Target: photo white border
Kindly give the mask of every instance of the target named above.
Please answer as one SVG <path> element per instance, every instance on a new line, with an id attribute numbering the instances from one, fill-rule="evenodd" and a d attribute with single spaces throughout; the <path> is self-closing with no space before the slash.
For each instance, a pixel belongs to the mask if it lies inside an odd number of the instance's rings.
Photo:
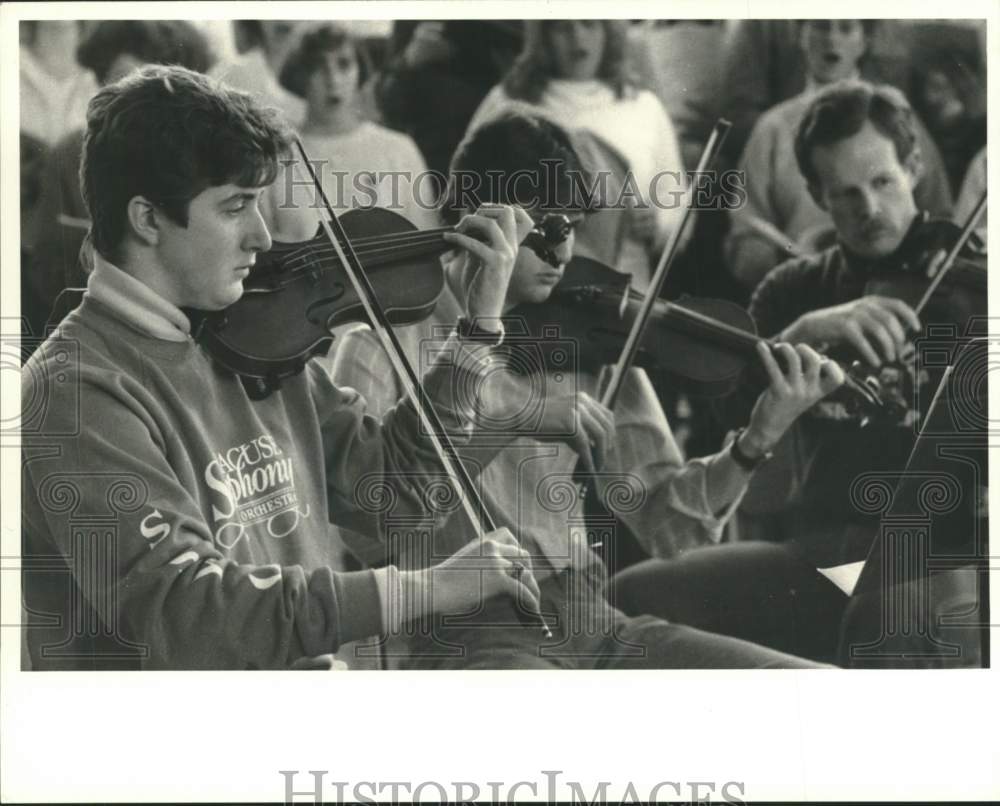
<path id="1" fill-rule="evenodd" d="M 285 785 L 278 770 L 300 770 L 296 783 L 308 784 L 306 770 L 327 770 L 328 781 L 490 781 L 545 783 L 542 770 L 562 770 L 561 781 L 579 780 L 589 794 L 599 780 L 614 782 L 608 794 L 620 798 L 631 781 L 642 798 L 657 781 L 710 781 L 743 781 L 745 800 L 1000 799 L 1000 757 L 995 732 L 998 704 L 996 670 L 1000 631 L 992 629 L 994 669 L 978 671 L 650 672 L 304 674 L 272 673 L 20 673 L 19 617 L 20 455 L 16 448 L 0 449 L 3 488 L 0 599 L 0 797 L 5 801 L 281 801 Z M 578 16 L 639 18 L 665 16 L 663 2 L 549 2 L 129 3 L 6 3 L 0 6 L 0 172 L 0 266 L 0 308 L 5 336 L 19 315 L 18 156 L 17 21 L 35 18 L 344 18 L 367 19 Z M 998 5 L 994 2 L 851 2 L 836 5 L 840 16 L 987 18 L 990 85 L 996 84 Z M 826 4 L 672 0 L 671 17 L 809 17 L 829 14 Z M 3 423 L 20 410 L 15 370 L 1 365 Z M 990 420 L 1000 420 L 1000 402 L 993 372 L 990 379 Z M 991 585 L 991 614 L 1000 613 L 1000 585 Z M 989 239 L 996 244 L 1000 216 L 992 217 Z M 990 142 L 996 143 L 996 114 L 989 116 Z M 990 161 L 990 186 L 996 186 L 997 160 Z M 996 308 L 997 282 L 991 280 L 991 313 Z M 996 518 L 992 519 L 991 546 L 998 546 Z"/>

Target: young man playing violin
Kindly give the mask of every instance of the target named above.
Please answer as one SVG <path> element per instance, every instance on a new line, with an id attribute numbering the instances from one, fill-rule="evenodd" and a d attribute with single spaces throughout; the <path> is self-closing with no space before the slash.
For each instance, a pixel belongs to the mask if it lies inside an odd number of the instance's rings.
<path id="1" fill-rule="evenodd" d="M 514 373 L 514 364 L 531 364 L 531 350 L 513 345 L 508 365 L 499 360 L 483 384 L 470 392 L 481 400 L 489 422 L 481 423 L 485 457 L 477 456 L 475 439 L 464 452 L 467 463 L 481 472 L 483 497 L 494 518 L 508 527 L 529 551 L 553 637 L 546 641 L 540 632 L 510 625 L 513 601 L 497 596 L 458 624 L 444 620 L 423 624 L 425 630 L 408 634 L 401 664 L 415 668 L 733 668 L 809 665 L 797 658 L 650 617 L 627 618 L 609 605 L 604 595 L 606 567 L 589 542 L 573 471 L 579 461 L 595 475 L 600 494 L 619 503 L 620 515 L 651 553 L 669 556 L 691 546 L 715 542 L 743 493 L 754 465 L 800 414 L 844 381 L 840 369 L 808 347 L 782 344 L 760 355 L 771 381 L 733 448 L 685 464 L 646 374 L 632 369 L 613 412 L 597 401 L 601 378 L 567 363 L 566 369 L 525 376 Z M 536 219 L 557 210 L 578 222 L 582 207 L 572 203 L 579 161 L 567 133 L 544 119 L 514 113 L 481 126 L 462 144 L 453 159 L 445 217 L 454 219 L 480 200 L 525 205 Z M 336 352 L 333 381 L 357 389 L 376 411 L 391 411 L 403 392 L 378 341 L 367 327 L 349 332 Z M 460 512 L 444 523 L 422 531 L 411 526 L 406 540 L 372 542 L 370 534 L 347 541 L 361 557 L 375 564 L 393 561 L 406 568 L 424 566 L 457 549 L 468 539 L 468 526 Z M 446 290 L 430 320 L 400 330 L 401 342 L 415 364 L 441 352 L 441 324 L 470 313 L 463 290 L 465 268 L 461 259 L 445 260 Z M 543 303 L 559 281 L 573 251 L 573 233 L 555 249 L 559 265 L 553 267 L 523 245 L 519 250 L 503 308 L 508 316 L 519 303 Z M 518 318 L 504 318 L 507 340 L 518 341 Z"/>
<path id="2" fill-rule="evenodd" d="M 901 94 L 895 88 L 843 81 L 820 92 L 806 110 L 796 135 L 795 150 L 799 167 L 815 202 L 832 216 L 839 242 L 821 253 L 788 260 L 768 273 L 754 292 L 750 308 L 761 335 L 835 351 L 846 359 L 859 358 L 877 374 L 887 410 L 862 429 L 861 414 L 825 400 L 795 424 L 766 468 L 758 473 L 741 505 L 739 520 L 742 536 L 782 542 L 749 541 L 692 552 L 674 564 L 650 563 L 629 569 L 618 579 L 619 605 L 629 612 L 651 612 L 817 658 L 834 659 L 847 597 L 815 570 L 865 560 L 879 527 L 879 516 L 863 512 L 858 504 L 865 495 L 854 486 L 863 473 L 896 474 L 906 466 L 925 405 L 932 400 L 940 374 L 917 368 L 913 341 L 922 331 L 922 320 L 913 307 L 887 290 L 873 294 L 871 283 L 894 273 L 922 274 L 928 221 L 913 199 L 922 168 L 913 115 Z M 755 622 L 739 614 L 758 612 Z"/>
<path id="3" fill-rule="evenodd" d="M 361 478 L 383 476 L 400 510 L 424 514 L 421 502 L 440 465 L 407 402 L 375 420 L 356 392 L 335 387 L 319 367 L 309 366 L 265 400 L 251 401 L 238 377 L 218 367 L 192 337 L 187 309 L 220 310 L 239 300 L 254 258 L 273 243 L 260 206 L 288 140 L 282 123 L 248 97 L 182 67 L 148 67 L 100 90 L 90 103 L 81 172 L 96 262 L 83 301 L 27 362 L 22 375 L 23 419 L 23 588 L 27 613 L 25 665 L 40 669 L 318 668 L 340 644 L 385 631 L 387 620 L 469 610 L 481 595 L 506 594 L 537 610 L 538 585 L 524 566 L 526 555 L 507 530 L 467 538 L 461 550 L 430 572 L 398 572 L 395 567 L 338 574 L 328 522 L 379 535 L 385 526 L 377 512 L 354 497 Z M 473 315 L 488 318 L 499 315 L 520 240 L 532 226 L 525 212 L 495 205 L 464 217 L 449 238 L 468 271 L 456 279 Z M 455 334 L 447 339 L 448 359 L 429 368 L 423 383 L 447 430 L 461 438 L 477 414 L 455 391 L 473 383 L 486 370 L 478 347 Z M 402 602 L 398 591 L 428 588 L 433 577 L 434 596 Z"/>

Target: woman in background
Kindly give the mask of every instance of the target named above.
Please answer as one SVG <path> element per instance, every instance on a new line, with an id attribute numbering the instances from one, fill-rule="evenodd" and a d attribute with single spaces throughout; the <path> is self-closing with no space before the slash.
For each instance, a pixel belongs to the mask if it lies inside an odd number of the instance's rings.
<path id="1" fill-rule="evenodd" d="M 20 132 L 49 146 L 53 145 L 66 133 L 84 124 L 87 104 L 99 87 L 92 72 L 80 65 L 76 58 L 77 47 L 83 36 L 83 26 L 81 22 L 65 20 L 27 21 L 21 23 L 20 70 Z"/>
<path id="2" fill-rule="evenodd" d="M 370 72 L 367 54 L 345 28 L 327 24 L 305 33 L 291 53 L 281 73 L 281 83 L 287 90 L 306 100 L 306 112 L 300 135 L 307 155 L 316 165 L 324 191 L 335 210 L 343 211 L 358 207 L 378 206 L 388 208 L 402 215 L 419 228 L 437 226 L 436 201 L 432 183 L 426 180 L 426 164 L 411 137 L 363 119 L 359 109 L 358 91 Z"/>
<path id="3" fill-rule="evenodd" d="M 660 251 L 683 214 L 681 195 L 686 187 L 683 164 L 674 127 L 664 107 L 653 93 L 637 87 L 627 74 L 625 47 L 628 22 L 614 20 L 526 21 L 524 49 L 502 82 L 489 92 L 470 124 L 470 131 L 508 109 L 540 114 L 568 129 L 583 129 L 619 156 L 627 171 L 623 191 L 610 201 L 623 203 L 628 209 L 615 267 L 633 275 L 635 288 L 645 290 Z M 578 242 L 587 247 L 587 221 L 578 232 Z"/>
<path id="4" fill-rule="evenodd" d="M 236 88 L 252 94 L 265 105 L 278 108 L 293 127 L 301 126 L 305 113 L 305 105 L 301 98 L 289 92 L 279 84 L 278 79 L 289 53 L 294 46 L 305 25 L 302 21 L 275 20 L 238 20 L 233 22 L 233 33 L 238 56 L 220 62 L 209 74 Z"/>

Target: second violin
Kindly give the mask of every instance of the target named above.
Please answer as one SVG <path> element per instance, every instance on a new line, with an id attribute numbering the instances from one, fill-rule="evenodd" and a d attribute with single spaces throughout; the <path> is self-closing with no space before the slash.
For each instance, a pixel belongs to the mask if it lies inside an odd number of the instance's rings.
<path id="1" fill-rule="evenodd" d="M 747 371 L 758 371 L 757 344 L 762 341 L 749 314 L 735 303 L 718 299 L 684 298 L 677 303 L 656 299 L 649 323 L 634 357 L 638 366 L 669 372 L 682 380 L 689 391 L 704 396 L 721 396 L 733 392 Z M 630 287 L 630 277 L 586 257 L 576 257 L 567 265 L 564 277 L 545 304 L 522 304 L 510 312 L 512 323 L 507 329 L 522 330 L 531 340 L 546 367 L 556 366 L 563 358 L 565 340 L 575 342 L 577 358 L 584 366 L 611 364 L 619 357 L 644 297 Z M 874 381 L 859 374 L 860 364 L 848 367 L 842 394 L 857 408 L 870 416 L 880 411 L 883 406 Z"/>

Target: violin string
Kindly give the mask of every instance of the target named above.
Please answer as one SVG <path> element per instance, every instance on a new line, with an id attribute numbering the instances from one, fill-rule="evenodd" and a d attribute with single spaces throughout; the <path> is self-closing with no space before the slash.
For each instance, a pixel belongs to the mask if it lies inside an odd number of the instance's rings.
<path id="1" fill-rule="evenodd" d="M 719 341 L 753 349 L 761 340 L 771 346 L 772 342 L 723 322 L 719 322 L 709 317 L 676 304 L 671 305 L 680 316 L 678 321 L 687 320 L 686 324 L 693 326 L 693 329 L 704 335 L 708 335 Z M 872 399 L 872 393 L 869 389 L 851 375 L 845 372 L 844 377 L 844 385 L 868 400 Z"/>
<path id="2" fill-rule="evenodd" d="M 929 284 L 923 296 L 915 308 L 915 313 L 919 316 L 948 271 L 954 263 L 960 251 L 964 247 L 986 207 L 988 193 L 984 190 L 980 199 L 965 224 L 958 238 L 945 258 L 933 279 Z"/>
<path id="3" fill-rule="evenodd" d="M 431 230 L 426 230 L 382 236 L 373 236 L 351 240 L 355 248 L 368 245 L 383 246 L 405 245 L 411 242 L 415 244 L 423 242 L 431 243 L 440 240 L 440 235 L 454 230 L 450 228 L 440 228 Z M 331 254 L 335 253 L 331 246 L 322 246 L 314 248 L 304 246 L 294 251 L 311 253 L 315 251 L 327 250 Z M 293 254 L 289 257 L 288 262 L 294 259 L 301 259 Z"/>
<path id="4" fill-rule="evenodd" d="M 430 243 L 423 245 L 409 245 L 405 247 L 391 247 L 379 249 L 367 249 L 355 250 L 368 266 L 372 266 L 393 260 L 401 260 L 408 257 L 417 258 L 428 255 L 428 246 L 435 247 L 440 244 Z M 318 249 L 313 251 L 313 257 L 326 258 L 337 258 L 335 252 L 328 249 Z M 291 274 L 297 274 L 308 269 L 309 263 L 292 269 Z"/>
<path id="5" fill-rule="evenodd" d="M 425 252 L 426 247 L 439 245 L 443 242 L 438 234 L 425 237 L 413 238 L 386 243 L 383 239 L 369 239 L 373 246 L 354 248 L 358 255 L 371 258 L 378 257 L 383 257 L 387 258 L 395 256 L 404 257 L 411 254 L 416 257 Z M 314 257 L 327 258 L 336 257 L 336 250 L 328 245 L 300 250 L 305 254 L 287 258 L 286 264 L 292 274 L 307 270 Z"/>

